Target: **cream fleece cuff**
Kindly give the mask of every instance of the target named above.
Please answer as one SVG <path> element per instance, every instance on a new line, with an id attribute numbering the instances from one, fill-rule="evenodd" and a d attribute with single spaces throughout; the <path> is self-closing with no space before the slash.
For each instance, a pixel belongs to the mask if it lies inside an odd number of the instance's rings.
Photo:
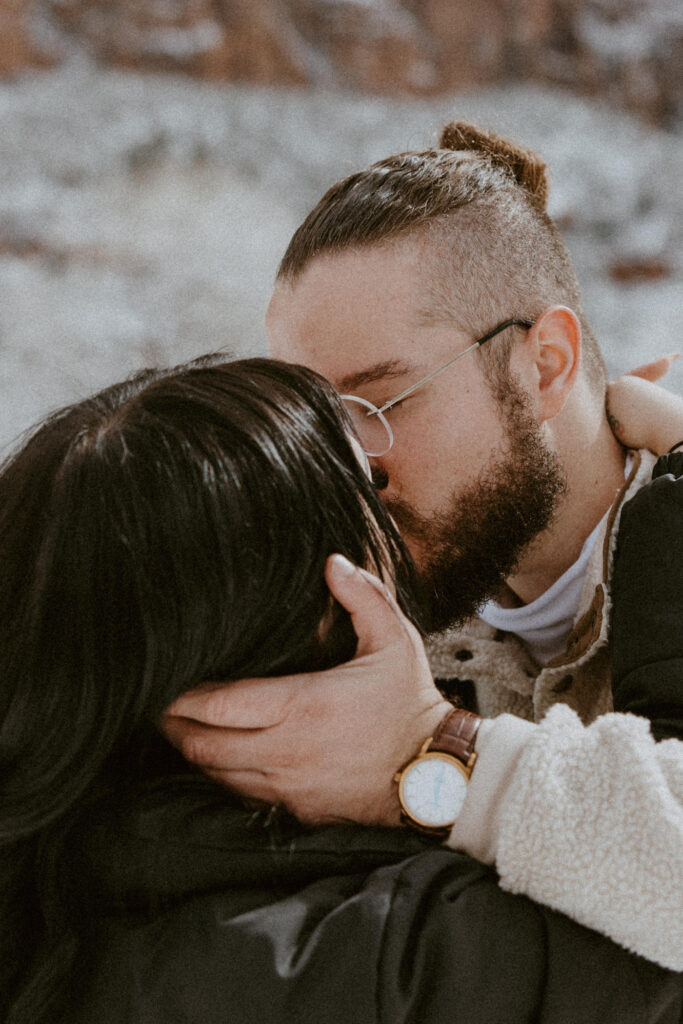
<path id="1" fill-rule="evenodd" d="M 496 865 L 500 832 L 500 816 L 505 797 L 520 757 L 538 727 L 533 723 L 509 714 L 503 714 L 494 719 L 484 719 L 479 729 L 475 746 L 477 760 L 470 780 L 464 805 L 446 843 L 450 848 L 460 850 L 488 865 Z"/>

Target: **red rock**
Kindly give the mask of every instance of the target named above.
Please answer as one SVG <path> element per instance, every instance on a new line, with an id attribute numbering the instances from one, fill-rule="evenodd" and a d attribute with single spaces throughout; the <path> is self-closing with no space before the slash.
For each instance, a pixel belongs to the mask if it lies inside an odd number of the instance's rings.
<path id="1" fill-rule="evenodd" d="M 338 88 L 397 95 L 436 94 L 471 86 L 515 80 L 555 84 L 626 107 L 655 124 L 673 124 L 679 115 L 683 83 L 683 32 L 679 23 L 655 7 L 658 0 L 639 5 L 630 0 L 374 0 L 179 0 L 0 0 L 0 76 L 43 61 L 30 39 L 30 14 L 33 9 L 53 18 L 75 41 L 104 63 L 130 68 L 185 72 L 203 79 Z"/>
<path id="2" fill-rule="evenodd" d="M 672 275 L 672 267 L 663 259 L 646 258 L 640 259 L 634 258 L 615 261 L 610 264 L 608 269 L 611 278 L 615 281 L 629 284 L 642 283 L 665 279 Z"/>
<path id="3" fill-rule="evenodd" d="M 376 93 L 407 94 L 430 92 L 441 87 L 432 38 L 420 20 L 397 0 L 392 0 L 376 7 L 350 0 L 338 0 L 334 3 L 317 0 L 285 0 L 291 22 L 312 56 L 308 63 L 310 80 L 316 83 Z"/>
<path id="4" fill-rule="evenodd" d="M 52 62 L 50 57 L 35 46 L 31 39 L 28 23 L 31 5 L 25 0 L 0 0 L 0 76 L 9 76 L 28 67 L 48 66 Z"/>
<path id="5" fill-rule="evenodd" d="M 125 67 L 166 71 L 183 71 L 207 80 L 247 81 L 260 83 L 305 84 L 307 77 L 293 42 L 286 18 L 275 3 L 255 3 L 250 0 L 232 0 L 219 4 L 206 0 L 168 0 L 164 3 L 138 2 L 134 0 L 55 0 L 54 9 L 61 22 L 86 45 L 89 51 L 107 63 Z"/>

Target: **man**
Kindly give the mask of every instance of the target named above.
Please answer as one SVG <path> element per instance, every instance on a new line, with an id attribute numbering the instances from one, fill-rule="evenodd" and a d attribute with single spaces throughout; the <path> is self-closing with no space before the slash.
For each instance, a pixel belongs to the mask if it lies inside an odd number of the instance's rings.
<path id="1" fill-rule="evenodd" d="M 432 668 L 448 690 L 485 718 L 472 745 L 478 759 L 448 844 L 497 867 L 503 887 L 549 904 L 666 967 L 683 968 L 683 898 L 674 874 L 673 892 L 661 882 L 681 858 L 680 748 L 657 747 L 643 722 L 612 714 L 608 636 L 611 570 L 621 505 L 649 479 L 654 459 L 643 451 L 627 458 L 605 415 L 606 371 L 582 308 L 578 283 L 561 238 L 545 211 L 546 169 L 536 156 L 464 124 L 445 128 L 439 149 L 393 156 L 333 186 L 294 235 L 280 268 L 267 323 L 272 356 L 312 366 L 344 393 L 371 462 L 374 480 L 401 529 L 424 579 L 433 631 Z M 352 612 L 359 639 L 374 633 L 352 663 L 328 674 L 270 683 L 261 692 L 251 681 L 223 693 L 205 691 L 179 702 L 167 724 L 168 736 L 216 777 L 259 799 L 285 803 L 303 820 L 347 817 L 367 823 L 396 823 L 401 809 L 392 776 L 418 753 L 411 723 L 422 706 L 417 696 L 390 707 L 415 662 L 410 638 L 380 644 L 394 615 L 389 606 L 368 626 L 371 597 L 359 579 L 340 581 L 330 573 L 330 589 Z M 385 697 L 386 716 L 369 724 L 365 700 L 348 683 L 360 681 Z M 625 903 L 617 879 L 628 877 L 632 899 Z M 335 739 L 334 723 L 342 721 L 344 740 Z"/>

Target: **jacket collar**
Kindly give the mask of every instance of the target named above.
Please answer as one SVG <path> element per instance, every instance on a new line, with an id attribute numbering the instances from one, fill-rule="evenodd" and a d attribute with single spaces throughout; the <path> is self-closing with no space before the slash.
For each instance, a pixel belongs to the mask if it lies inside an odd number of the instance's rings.
<path id="1" fill-rule="evenodd" d="M 619 522 L 623 504 L 649 480 L 656 457 L 646 451 L 630 452 L 633 460 L 630 470 L 599 532 L 588 567 L 577 615 L 564 652 L 540 670 L 516 635 L 494 629 L 476 616 L 461 627 L 428 638 L 428 647 L 431 664 L 435 677 L 448 680 L 456 676 L 472 681 L 476 685 L 481 714 L 494 715 L 506 711 L 537 720 L 565 693 L 573 668 L 585 664 L 601 650 L 604 659 L 608 639 L 610 606 L 609 593 Z M 609 673 L 606 662 L 600 673 Z"/>
<path id="2" fill-rule="evenodd" d="M 89 813 L 82 826 L 74 832 L 74 857 L 84 893 L 100 907 L 139 911 L 162 902 L 169 902 L 221 888 L 284 888 L 305 884 L 327 876 L 367 872 L 424 851 L 429 842 L 406 829 L 374 828 L 347 825 L 306 829 L 285 813 L 250 812 L 236 799 L 216 785 L 190 771 L 185 775 L 170 776 L 152 785 L 131 787 Z"/>
<path id="3" fill-rule="evenodd" d="M 546 665 L 546 669 L 565 668 L 571 665 L 578 665 L 591 656 L 597 648 L 607 643 L 611 608 L 610 591 L 620 518 L 624 503 L 649 481 L 656 457 L 647 451 L 630 452 L 633 460 L 629 474 L 618 493 L 600 530 L 588 566 L 580 603 L 574 626 L 568 638 L 565 652 L 553 659 Z"/>

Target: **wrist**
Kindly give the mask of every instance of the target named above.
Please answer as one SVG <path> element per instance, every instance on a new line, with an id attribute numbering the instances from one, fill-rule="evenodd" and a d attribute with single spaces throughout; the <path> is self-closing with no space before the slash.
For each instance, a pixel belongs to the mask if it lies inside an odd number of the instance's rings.
<path id="1" fill-rule="evenodd" d="M 393 753 L 381 772 L 382 792 L 376 790 L 370 807 L 366 797 L 366 805 L 362 819 L 357 814 L 353 815 L 354 820 L 362 820 L 369 824 L 381 826 L 395 827 L 402 824 L 402 810 L 398 795 L 398 787 L 394 780 L 396 774 L 417 755 L 424 742 L 434 734 L 442 722 L 453 710 L 453 705 L 441 698 L 434 704 L 413 715 L 405 725 L 400 741 L 395 747 Z M 376 769 L 375 774 L 376 782 L 381 782 Z"/>
<path id="2" fill-rule="evenodd" d="M 402 752 L 403 758 L 395 770 L 398 770 L 409 761 L 415 758 L 426 739 L 433 736 L 444 721 L 454 710 L 454 705 L 446 699 L 440 699 L 434 706 L 427 709 L 415 718 L 411 732 L 410 744 L 407 740 Z"/>
<path id="3" fill-rule="evenodd" d="M 395 777 L 405 765 L 414 759 L 427 738 L 432 737 L 442 722 L 453 710 L 453 705 L 443 698 L 411 718 L 407 726 L 399 749 L 394 755 L 394 761 L 386 773 L 386 786 L 384 796 L 380 801 L 377 809 L 376 824 L 394 827 L 405 823 L 402 818 L 402 811 Z"/>
<path id="4" fill-rule="evenodd" d="M 393 778 L 398 785 L 398 797 L 401 808 L 401 818 L 406 824 L 420 832 L 441 839 L 447 837 L 461 812 L 476 759 L 475 744 L 482 718 L 464 709 L 449 707 L 448 712 L 441 719 L 436 728 L 423 742 L 417 753 Z"/>

